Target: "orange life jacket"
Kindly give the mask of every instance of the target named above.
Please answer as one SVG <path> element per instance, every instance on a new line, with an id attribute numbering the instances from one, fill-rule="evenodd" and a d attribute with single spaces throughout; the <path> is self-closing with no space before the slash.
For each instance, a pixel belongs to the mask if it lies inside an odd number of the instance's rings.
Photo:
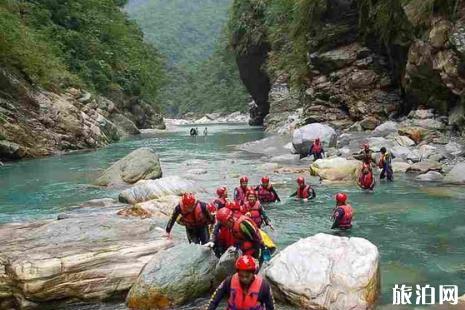
<path id="1" fill-rule="evenodd" d="M 263 222 L 260 211 L 261 207 L 261 205 L 259 201 L 257 201 L 254 203 L 255 204 L 251 206 L 249 202 L 247 202 L 244 204 L 244 208 L 246 212 L 250 214 L 249 216 L 254 222 L 257 226 L 259 228 L 260 228 Z"/>
<path id="2" fill-rule="evenodd" d="M 306 184 L 303 188 L 300 186 L 299 187 L 297 190 L 297 197 L 302 199 L 306 199 L 309 198 L 310 194 L 309 195 L 310 189 L 310 185 Z"/>
<path id="3" fill-rule="evenodd" d="M 274 193 L 271 191 L 272 187 L 270 184 L 268 188 L 266 188 L 261 185 L 258 188 L 258 198 L 260 202 L 272 202 L 276 201 L 276 197 Z"/>
<path id="4" fill-rule="evenodd" d="M 197 202 L 195 208 L 190 212 L 183 212 L 182 201 L 180 205 L 181 207 L 181 216 L 180 223 L 188 228 L 194 228 L 206 226 L 206 225 L 211 224 L 211 220 L 209 219 L 207 215 L 208 211 L 206 207 L 207 206 L 202 206 L 201 202 Z"/>
<path id="5" fill-rule="evenodd" d="M 255 278 L 251 284 L 247 292 L 244 292 L 240 284 L 239 278 L 237 273 L 231 278 L 231 287 L 228 301 L 228 305 L 226 310 L 263 310 L 265 309 L 258 300 L 260 290 L 263 284 L 263 279 L 260 275 L 255 275 Z"/>

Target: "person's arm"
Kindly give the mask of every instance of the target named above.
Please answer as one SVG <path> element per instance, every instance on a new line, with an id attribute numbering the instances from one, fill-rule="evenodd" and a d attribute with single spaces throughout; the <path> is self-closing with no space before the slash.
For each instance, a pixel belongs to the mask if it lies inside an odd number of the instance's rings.
<path id="1" fill-rule="evenodd" d="M 234 190 L 234 199 L 235 201 L 239 200 L 238 197 L 239 195 L 238 190 L 236 187 Z"/>
<path id="2" fill-rule="evenodd" d="M 332 226 L 331 229 L 337 228 L 344 215 L 344 210 L 341 208 L 337 208 L 337 209 L 334 216 L 334 221 Z"/>
<path id="3" fill-rule="evenodd" d="M 167 224 L 166 228 L 166 232 L 169 234 L 171 232 L 172 228 L 174 225 L 179 215 L 181 214 L 180 209 L 180 205 L 178 204 L 175 208 L 170 219 Z"/>
<path id="4" fill-rule="evenodd" d="M 272 293 L 272 291 L 270 285 L 265 281 L 264 280 L 260 293 L 261 297 L 260 295 L 259 297 L 262 304 L 265 305 L 265 309 L 268 310 L 274 310 L 275 308 L 274 303 L 274 299 Z"/>
<path id="5" fill-rule="evenodd" d="M 291 197 L 296 197 L 297 195 L 297 191 L 295 192 L 294 193 L 289 196 Z"/>
<path id="6" fill-rule="evenodd" d="M 218 222 L 217 222 L 214 227 L 213 231 L 210 238 L 210 242 L 213 242 L 216 246 L 217 237 L 220 229 L 222 225 Z"/>
<path id="7" fill-rule="evenodd" d="M 310 198 L 308 199 L 314 199 L 316 197 L 316 193 L 314 189 L 311 187 L 309 189 L 309 196 Z"/>
<path id="8" fill-rule="evenodd" d="M 313 153 L 313 143 L 310 147 L 308 155 L 312 155 Z"/>
<path id="9" fill-rule="evenodd" d="M 208 209 L 207 204 L 205 202 L 201 202 L 201 207 L 203 212 L 207 219 L 209 224 L 214 224 L 215 222 L 215 216 L 211 214 L 211 213 Z"/>
<path id="10" fill-rule="evenodd" d="M 261 216 L 263 219 L 266 225 L 270 225 L 271 223 L 271 222 L 268 216 L 267 216 L 263 207 L 260 207 L 259 211 Z"/>
<path id="11" fill-rule="evenodd" d="M 206 310 L 213 310 L 217 309 L 218 305 L 219 305 L 223 298 L 229 295 L 231 279 L 231 277 L 228 277 L 223 281 L 213 294 L 207 306 Z"/>
<path id="12" fill-rule="evenodd" d="M 281 201 L 277 193 L 273 187 L 271 187 L 270 191 L 273 192 L 276 197 L 276 199 L 279 203 Z"/>

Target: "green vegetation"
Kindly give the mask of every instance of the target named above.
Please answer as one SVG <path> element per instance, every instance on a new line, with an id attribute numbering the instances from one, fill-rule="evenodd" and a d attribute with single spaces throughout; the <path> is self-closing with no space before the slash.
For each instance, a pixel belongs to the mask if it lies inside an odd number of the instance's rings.
<path id="1" fill-rule="evenodd" d="M 0 64 L 5 67 L 17 70 L 33 83 L 52 89 L 58 89 L 69 86 L 81 86 L 108 96 L 121 93 L 125 96 L 137 96 L 153 102 L 157 97 L 164 76 L 162 58 L 156 50 L 143 42 L 143 35 L 135 23 L 129 21 L 120 8 L 126 2 L 122 0 L 34 0 L 26 1 L 0 0 Z"/>
<path id="2" fill-rule="evenodd" d="M 173 115 L 180 115 L 187 112 L 193 112 L 204 113 L 216 111 L 221 112 L 245 111 L 247 107 L 248 95 L 240 80 L 233 53 L 228 48 L 227 40 L 222 32 L 228 18 L 228 10 L 232 0 L 156 0 L 152 1 L 144 0 L 131 0 L 126 7 L 127 12 L 143 29 L 147 41 L 159 46 L 161 51 L 169 61 L 167 69 L 168 75 L 168 83 L 161 91 L 159 100 L 166 113 Z"/>

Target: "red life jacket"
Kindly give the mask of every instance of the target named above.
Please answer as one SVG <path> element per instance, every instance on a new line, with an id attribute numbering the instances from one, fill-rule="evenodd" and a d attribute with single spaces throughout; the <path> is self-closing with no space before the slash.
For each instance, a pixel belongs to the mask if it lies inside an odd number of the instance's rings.
<path id="1" fill-rule="evenodd" d="M 346 205 L 342 205 L 337 207 L 343 209 L 344 213 L 344 215 L 339 224 L 339 228 L 346 229 L 348 229 L 352 227 L 351 220 L 352 222 L 353 214 L 353 209 L 350 204 L 349 206 L 348 204 Z"/>
<path id="2" fill-rule="evenodd" d="M 371 170 L 370 169 L 367 173 L 363 173 L 363 170 L 360 176 L 360 184 L 361 184 L 363 189 L 373 189 L 373 174 Z M 366 169 L 365 166 L 364 169 Z"/>
<path id="3" fill-rule="evenodd" d="M 321 153 L 322 149 L 321 143 L 318 144 L 314 143 L 313 142 L 312 148 L 312 152 L 316 154 L 317 154 Z"/>
<path id="4" fill-rule="evenodd" d="M 261 205 L 259 201 L 257 201 L 254 203 L 255 204 L 251 206 L 249 202 L 247 202 L 244 204 L 244 208 L 246 212 L 250 214 L 249 216 L 254 222 L 257 226 L 259 228 L 260 228 L 263 222 L 263 220 L 260 213 Z"/>
<path id="5" fill-rule="evenodd" d="M 218 210 L 224 207 L 225 207 L 226 201 L 227 203 L 226 198 L 216 198 L 213 202 L 214 205 L 216 205 L 217 209 Z"/>
<path id="6" fill-rule="evenodd" d="M 189 228 L 203 227 L 211 223 L 211 221 L 207 216 L 207 211 L 206 206 L 202 206 L 201 202 L 197 202 L 195 208 L 190 212 L 183 212 L 182 209 L 182 201 L 180 205 L 181 209 L 181 216 L 180 223 Z"/>
<path id="7" fill-rule="evenodd" d="M 231 246 L 235 245 L 235 240 L 230 229 L 224 226 L 221 226 L 221 228 L 219 230 L 217 239 L 219 244 L 225 248 L 225 249 L 230 247 Z"/>
<path id="8" fill-rule="evenodd" d="M 270 184 L 269 188 L 266 188 L 261 185 L 258 188 L 258 198 L 260 202 L 274 202 L 276 201 L 276 197 L 274 193 L 271 190 L 271 186 Z"/>
<path id="9" fill-rule="evenodd" d="M 240 186 L 235 188 L 235 195 L 234 199 L 235 201 L 239 201 L 242 205 L 245 202 L 246 198 L 246 188 L 245 190 Z"/>
<path id="10" fill-rule="evenodd" d="M 244 255 L 254 255 L 255 250 L 253 242 L 242 232 L 241 227 L 240 227 L 243 222 L 246 221 L 250 223 L 252 227 L 254 227 L 256 235 L 260 237 L 259 229 L 258 228 L 254 222 L 248 217 L 243 215 L 241 215 L 235 222 L 232 229 L 232 234 L 234 238 L 239 244 L 239 246 Z"/>
<path id="11" fill-rule="evenodd" d="M 240 284 L 239 278 L 237 272 L 231 279 L 231 285 L 228 303 L 226 310 L 263 310 L 265 309 L 258 300 L 259 295 L 263 282 L 263 277 L 256 275 L 247 292 L 244 292 Z"/>
<path id="12" fill-rule="evenodd" d="M 297 198 L 305 199 L 309 198 L 310 194 L 309 195 L 310 189 L 310 185 L 306 184 L 303 188 L 299 186 L 299 188 L 297 190 Z"/>

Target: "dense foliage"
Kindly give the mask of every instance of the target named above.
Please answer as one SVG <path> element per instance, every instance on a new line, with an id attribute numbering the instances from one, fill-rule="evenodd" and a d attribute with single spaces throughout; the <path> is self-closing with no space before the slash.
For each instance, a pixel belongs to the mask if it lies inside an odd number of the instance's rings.
<path id="1" fill-rule="evenodd" d="M 162 58 L 153 47 L 143 42 L 143 35 L 135 23 L 129 21 L 120 8 L 125 4 L 125 0 L 34 0 L 26 1 L 0 0 L 0 65 L 21 71 L 32 82 L 50 88 L 58 88 L 74 85 L 79 85 L 106 95 L 121 93 L 127 96 L 138 96 L 151 101 L 156 99 L 164 77 Z"/>
<path id="2" fill-rule="evenodd" d="M 227 41 L 222 32 L 228 18 L 228 10 L 232 0 L 157 0 L 153 1 L 143 0 L 131 0 L 126 7 L 128 13 L 142 28 L 148 41 L 156 45 L 169 61 L 167 69 L 169 83 L 161 90 L 160 101 L 166 112 L 172 115 L 178 115 L 188 112 L 208 112 L 219 111 L 230 112 L 240 110 L 245 111 L 247 107 L 248 96 L 244 87 L 240 81 L 233 54 L 227 47 Z"/>

